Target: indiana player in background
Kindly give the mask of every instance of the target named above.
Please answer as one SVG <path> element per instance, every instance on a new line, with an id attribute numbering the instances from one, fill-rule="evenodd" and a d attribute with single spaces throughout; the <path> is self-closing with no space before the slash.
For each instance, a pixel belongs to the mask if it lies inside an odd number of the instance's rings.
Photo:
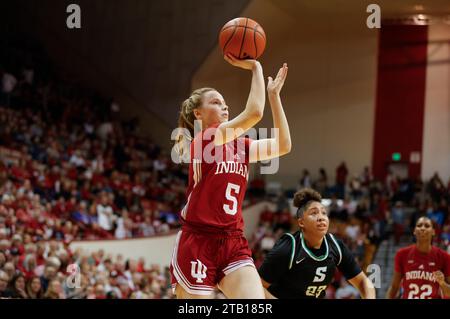
<path id="1" fill-rule="evenodd" d="M 395 265 L 393 279 L 387 294 L 387 298 L 392 299 L 397 297 L 401 286 L 403 290 L 401 298 L 408 299 L 436 299 L 446 297 L 450 297 L 450 255 L 444 251 L 432 245 L 432 239 L 435 234 L 432 221 L 426 217 L 422 217 L 417 220 L 414 232 L 416 239 L 416 243 L 407 247 L 399 249 L 395 257 Z"/>
<path id="2" fill-rule="evenodd" d="M 189 183 L 187 191 L 187 203 L 181 212 L 182 227 L 177 237 L 171 264 L 172 282 L 177 298 L 211 298 L 217 286 L 227 298 L 264 298 L 264 291 L 252 258 L 248 243 L 243 234 L 244 226 L 241 209 L 247 185 L 249 163 L 281 156 L 289 152 L 291 147 L 289 128 L 281 103 L 280 92 L 286 78 L 288 69 L 286 63 L 281 67 L 275 79 L 268 78 L 267 91 L 272 111 L 274 127 L 280 129 L 274 138 L 257 140 L 239 137 L 261 120 L 265 102 L 265 86 L 261 64 L 255 60 L 238 60 L 230 56 L 224 56 L 225 60 L 234 66 L 252 71 L 252 79 L 250 92 L 245 109 L 236 117 L 228 122 L 228 107 L 222 95 L 214 89 L 206 88 L 196 90 L 182 105 L 179 121 L 179 127 L 188 129 L 193 137 L 195 120 L 201 121 L 203 131 L 197 134 L 190 145 L 190 154 Z M 180 155 L 184 154 L 183 143 L 189 137 L 181 135 L 177 143 Z M 214 160 L 206 158 L 208 154 L 214 155 Z"/>
<path id="3" fill-rule="evenodd" d="M 263 285 L 266 289 L 266 298 L 278 298 L 283 299 L 292 298 L 307 299 L 324 298 L 326 289 L 333 279 L 335 270 L 339 269 L 344 276 L 359 292 L 362 298 L 369 299 L 375 299 L 375 289 L 372 283 L 362 271 L 356 262 L 352 254 L 342 241 L 328 233 L 329 223 L 328 213 L 321 202 L 321 194 L 311 189 L 302 189 L 294 195 L 294 206 L 298 207 L 297 213 L 298 223 L 300 230 L 293 234 L 288 233 L 282 236 L 267 255 L 259 270 Z"/>

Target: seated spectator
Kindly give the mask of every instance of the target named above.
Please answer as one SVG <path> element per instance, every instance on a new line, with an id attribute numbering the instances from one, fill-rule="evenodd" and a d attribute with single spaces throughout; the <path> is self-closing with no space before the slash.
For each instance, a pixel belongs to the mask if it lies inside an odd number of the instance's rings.
<path id="1" fill-rule="evenodd" d="M 428 211 L 427 216 L 429 218 L 436 224 L 438 229 L 440 229 L 443 225 L 445 221 L 445 214 L 442 208 L 440 207 L 435 203 L 433 203 L 432 208 Z"/>
<path id="2" fill-rule="evenodd" d="M 0 271 L 0 300 L 1 298 L 5 298 L 7 297 L 7 293 L 6 291 L 8 287 L 9 277 L 7 273 L 1 270 Z"/>
<path id="3" fill-rule="evenodd" d="M 106 299 L 120 299 L 118 294 L 114 291 L 110 291 L 106 293 Z"/>
<path id="4" fill-rule="evenodd" d="M 99 226 L 103 229 L 107 231 L 108 231 L 112 230 L 113 226 L 114 219 L 113 210 L 109 203 L 108 197 L 106 193 L 102 193 L 100 198 L 100 202 L 97 206 L 96 211 L 97 209 L 98 222 Z"/>
<path id="5" fill-rule="evenodd" d="M 47 267 L 46 265 L 42 275 L 40 277 L 42 287 L 44 291 L 47 291 L 48 286 L 51 280 L 55 279 L 57 274 L 57 270 L 55 267 L 48 265 Z"/>
<path id="6" fill-rule="evenodd" d="M 0 269 L 2 269 L 4 265 L 5 264 L 7 259 L 6 260 L 6 255 L 4 251 L 2 250 L 0 250 Z"/>
<path id="7" fill-rule="evenodd" d="M 10 279 L 14 277 L 16 274 L 16 269 L 14 265 L 14 263 L 10 262 L 6 262 L 3 267 L 3 271 L 6 272 L 6 273 Z"/>
<path id="8" fill-rule="evenodd" d="M 299 181 L 298 188 L 298 189 L 307 188 L 311 188 L 312 184 L 312 182 L 309 171 L 306 169 L 304 169 L 302 174 L 303 174 Z"/>
<path id="9" fill-rule="evenodd" d="M 394 235 L 395 243 L 398 244 L 400 240 L 400 237 L 403 235 L 405 222 L 405 215 L 403 205 L 403 203 L 398 201 L 392 209 L 392 213 L 391 214 L 393 223 L 394 231 Z"/>
<path id="10" fill-rule="evenodd" d="M 44 295 L 44 299 L 65 299 L 64 293 L 60 282 L 58 279 L 54 279 L 49 282 L 48 287 Z"/>
<path id="11" fill-rule="evenodd" d="M 25 290 L 25 278 L 22 274 L 18 273 L 18 274 L 13 275 L 5 292 L 4 293 L 4 297 L 8 298 L 19 299 L 25 299 L 29 298 Z"/>
<path id="12" fill-rule="evenodd" d="M 44 295 L 41 283 L 40 278 L 36 276 L 33 276 L 27 280 L 26 287 L 26 291 L 28 298 L 33 299 L 42 299 Z"/>

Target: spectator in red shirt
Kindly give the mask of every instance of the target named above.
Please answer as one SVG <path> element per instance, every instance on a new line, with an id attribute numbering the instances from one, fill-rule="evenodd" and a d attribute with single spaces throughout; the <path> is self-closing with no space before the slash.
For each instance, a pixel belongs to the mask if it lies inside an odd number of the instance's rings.
<path id="1" fill-rule="evenodd" d="M 95 287 L 94 291 L 95 293 L 95 299 L 106 299 L 106 296 L 104 286 L 100 284 L 97 284 Z"/>
<path id="2" fill-rule="evenodd" d="M 260 214 L 260 223 L 266 223 L 272 224 L 274 220 L 274 212 L 272 212 L 267 206 L 263 209 L 265 210 Z"/>

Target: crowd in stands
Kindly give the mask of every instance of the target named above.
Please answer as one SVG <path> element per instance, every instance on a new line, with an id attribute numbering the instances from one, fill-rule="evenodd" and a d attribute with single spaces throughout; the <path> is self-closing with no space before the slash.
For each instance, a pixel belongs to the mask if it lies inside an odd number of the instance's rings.
<path id="1" fill-rule="evenodd" d="M 185 181 L 185 174 L 180 167 L 174 167 L 171 171 L 172 164 L 169 158 L 162 154 L 159 149 L 146 140 L 122 131 L 123 127 L 113 122 L 112 130 L 103 138 L 96 134 L 90 134 L 69 115 L 67 121 L 49 121 L 28 109 L 19 111 L 0 106 L 0 155 L 3 159 L 0 164 L 0 193 L 2 194 L 0 206 L 0 232 L 5 232 L 9 236 L 14 233 L 21 233 L 25 230 L 37 239 L 48 239 L 55 238 L 69 241 L 75 239 L 122 238 L 144 236 L 167 231 L 178 226 L 177 213 L 184 199 Z M 93 126 L 94 131 L 104 126 L 103 124 Z"/>
<path id="2" fill-rule="evenodd" d="M 31 234 L 34 240 L 55 238 L 69 241 L 74 239 L 121 238 L 152 235 L 178 227 L 177 213 L 184 200 L 187 175 L 186 167 L 173 164 L 169 157 L 153 142 L 136 134 L 137 121 L 121 121 L 117 113 L 120 107 L 115 101 L 103 99 L 96 94 L 73 85 L 51 79 L 43 79 L 30 67 L 17 69 L 16 74 L 3 71 L 3 85 L 0 100 L 8 104 L 0 104 L 0 232 L 9 237 L 13 234 Z"/>
<path id="3" fill-rule="evenodd" d="M 122 255 L 112 256 L 101 250 L 88 254 L 79 249 L 72 252 L 64 242 L 57 240 L 33 242 L 28 234 L 24 236 L 14 235 L 10 246 L 5 246 L 5 241 L 0 241 L 0 298 L 39 299 L 165 299 L 174 297 L 170 285 L 170 273 L 168 267 L 163 269 L 158 265 L 146 265 L 144 260 L 124 259 Z"/>
<path id="4" fill-rule="evenodd" d="M 340 237 L 350 249 L 363 270 L 367 271 L 367 266 L 371 264 L 378 246 L 380 242 L 392 236 L 395 243 L 399 243 L 402 237 L 412 243 L 413 238 L 412 233 L 415 223 L 419 217 L 426 216 L 433 221 L 436 232 L 434 239 L 434 244 L 450 253 L 450 179 L 446 186 L 437 173 L 428 181 L 424 182 L 419 179 L 400 178 L 391 172 L 387 176 L 384 182 L 378 181 L 373 178 L 367 166 L 359 176 L 348 177 L 348 171 L 345 163 L 341 163 L 336 170 L 336 179 L 335 183 L 329 181 L 325 169 L 321 168 L 317 174 L 317 178 L 313 180 L 308 170 L 304 170 L 299 182 L 298 188 L 312 187 L 320 192 L 324 198 L 329 199 L 328 207 L 330 220 L 330 232 Z M 294 232 L 298 230 L 297 222 L 291 211 L 287 196 L 280 196 L 275 211 L 267 209 L 260 216 L 259 226 L 250 241 L 256 265 L 261 265 L 267 252 L 272 248 L 278 238 L 285 232 Z M 358 298 L 358 293 L 337 271 L 334 281 L 327 291 L 327 298 Z"/>
<path id="5" fill-rule="evenodd" d="M 168 233 L 179 227 L 178 212 L 185 199 L 187 168 L 174 164 L 155 142 L 138 134 L 139 122 L 136 118 L 125 121 L 119 117 L 120 107 L 115 101 L 102 98 L 92 91 L 59 79 L 40 63 L 33 67 L 34 56 L 19 48 L 6 48 L 1 54 L 4 61 L 0 61 L 0 292 L 0 298 L 171 298 L 169 271 L 154 265 L 147 268 L 143 260 L 126 260 L 121 256 L 106 256 L 103 251 L 86 255 L 79 251 L 70 252 L 69 243 L 78 239 L 118 239 L 149 236 Z M 80 267 L 80 285 L 70 285 L 71 277 L 66 268 L 72 263 Z"/>
<path id="6" fill-rule="evenodd" d="M 103 99 L 93 92 L 43 74 L 38 67 L 17 63 L 0 66 L 1 89 L 0 94 L 0 298 L 172 298 L 168 269 L 153 265 L 147 267 L 143 260 L 126 260 L 121 256 L 111 256 L 102 251 L 86 254 L 79 250 L 73 251 L 68 247 L 71 241 L 79 239 L 119 239 L 169 233 L 179 227 L 178 213 L 185 200 L 187 167 L 173 164 L 168 155 L 154 142 L 138 135 L 139 122 L 135 119 L 124 121 L 119 118 L 120 106 L 112 100 Z M 299 182 L 299 188 L 313 187 L 329 200 L 330 231 L 343 240 L 351 250 L 363 269 L 372 262 L 378 244 L 392 234 L 397 242 L 405 234 L 410 234 L 415 221 L 421 216 L 428 216 L 434 221 L 436 230 L 435 244 L 450 251 L 450 181 L 446 186 L 437 173 L 430 181 L 401 179 L 390 173 L 384 182 L 374 180 L 367 167 L 360 176 L 349 177 L 347 167 L 343 161 L 336 170 L 336 182 L 329 181 L 325 169 L 320 169 L 315 180 L 306 169 Z M 276 198 L 276 210 L 262 212 L 258 229 L 249 240 L 257 268 L 262 262 L 265 255 L 284 232 L 297 231 L 297 224 L 290 209 L 289 194 L 282 194 Z M 327 293 L 328 298 L 357 298 L 357 294 L 338 273 Z M 250 183 L 249 195 L 266 200 L 264 181 L 256 179 Z M 71 276 L 66 269 L 69 264 L 78 264 L 80 276 Z M 27 57 L 27 52 L 16 53 L 16 57 Z M 80 280 L 74 289 L 73 280 Z"/>

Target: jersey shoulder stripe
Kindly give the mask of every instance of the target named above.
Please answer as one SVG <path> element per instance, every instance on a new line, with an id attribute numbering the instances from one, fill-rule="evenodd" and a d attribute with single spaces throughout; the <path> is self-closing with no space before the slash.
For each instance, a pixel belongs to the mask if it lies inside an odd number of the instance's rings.
<path id="1" fill-rule="evenodd" d="M 338 251 L 339 255 L 339 260 L 337 264 L 337 266 L 339 266 L 342 260 L 342 251 L 339 245 L 334 236 L 330 233 L 329 235 L 332 240 L 332 241 L 335 245 Z"/>
<path id="2" fill-rule="evenodd" d="M 292 245 L 291 252 L 289 267 L 290 270 L 292 267 L 295 255 L 296 247 L 296 241 L 294 236 L 290 233 L 288 233 L 284 234 L 291 238 Z"/>

